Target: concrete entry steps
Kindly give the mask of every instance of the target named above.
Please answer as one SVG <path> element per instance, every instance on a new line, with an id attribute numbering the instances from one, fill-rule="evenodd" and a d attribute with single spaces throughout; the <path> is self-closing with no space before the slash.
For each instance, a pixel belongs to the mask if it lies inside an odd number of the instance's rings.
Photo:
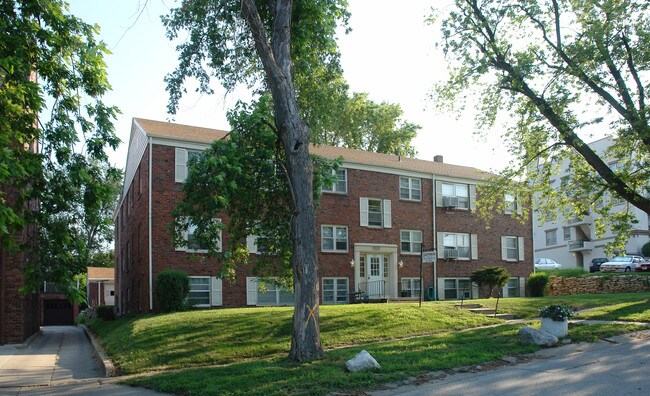
<path id="1" fill-rule="evenodd" d="M 472 303 L 468 304 L 462 303 L 464 304 L 456 304 L 455 306 L 459 308 L 467 309 L 471 312 L 491 317 L 493 317 L 505 320 L 509 320 L 514 319 L 514 315 L 506 313 L 495 313 L 495 309 L 482 307 L 480 304 Z"/>

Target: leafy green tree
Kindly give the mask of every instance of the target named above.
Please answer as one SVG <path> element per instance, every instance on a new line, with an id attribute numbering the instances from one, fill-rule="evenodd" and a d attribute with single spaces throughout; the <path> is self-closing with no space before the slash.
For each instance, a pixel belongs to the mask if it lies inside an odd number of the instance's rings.
<path id="1" fill-rule="evenodd" d="M 258 251 L 253 269 L 255 275 L 279 277 L 277 281 L 285 286 L 292 286 L 292 268 L 291 264 L 292 248 L 289 223 L 291 216 L 291 196 L 284 170 L 286 160 L 284 151 L 280 149 L 275 129 L 268 121 L 272 107 L 269 95 L 263 95 L 260 100 L 251 104 L 240 103 L 227 114 L 233 128 L 226 139 L 216 141 L 199 156 L 192 158 L 189 163 L 189 172 L 183 187 L 183 198 L 174 211 L 174 223 L 171 229 L 176 245 L 186 245 L 185 233 L 191 223 L 195 228 L 193 234 L 199 244 L 208 248 L 209 255 L 216 258 L 220 264 L 221 277 L 234 280 L 237 267 L 250 261 L 246 238 L 255 237 Z M 334 162 L 312 155 L 314 167 L 313 197 L 317 204 L 323 183 L 333 182 L 332 170 L 338 166 L 338 162 Z M 222 250 L 217 250 L 219 237 L 224 229 L 228 233 L 229 244 Z M 223 218 L 228 222 L 214 221 Z"/>
<path id="2" fill-rule="evenodd" d="M 118 110 L 103 103 L 101 97 L 109 90 L 103 57 L 108 52 L 103 43 L 97 42 L 94 37 L 98 29 L 67 13 L 67 4 L 61 1 L 0 1 L 0 29 L 4 32 L 0 41 L 0 182 L 0 248 L 10 252 L 29 251 L 25 274 L 24 292 L 34 291 L 46 280 L 70 285 L 75 273 L 84 272 L 81 260 L 110 240 L 111 209 L 117 193 L 114 188 L 122 174 L 109 165 L 105 147 L 116 148 L 120 141 L 114 133 L 112 122 Z M 35 228 L 36 236 L 23 243 L 14 237 L 27 226 Z"/>
<path id="3" fill-rule="evenodd" d="M 603 234 L 607 222 L 625 241 L 633 219 L 631 211 L 611 211 L 617 196 L 650 214 L 650 199 L 647 194 L 650 180 L 650 130 L 646 100 L 648 85 L 650 27 L 649 2 L 642 0 L 567 0 L 526 0 L 514 2 L 495 0 L 458 0 L 442 22 L 443 48 L 453 63 L 450 79 L 437 87 L 435 96 L 441 106 L 467 104 L 463 99 L 469 91 L 479 92 L 477 124 L 479 128 L 491 127 L 502 120 L 507 124 L 505 140 L 514 161 L 482 195 L 494 205 L 506 189 L 523 197 L 534 195 L 542 197 L 536 204 L 542 219 L 554 218 L 559 207 L 566 217 L 580 216 L 589 211 L 602 215 L 597 231 Z M 592 132 L 605 129 L 613 136 L 613 146 L 601 157 L 582 140 Z M 554 189 L 550 183 L 565 158 L 571 162 L 571 176 L 561 190 Z M 514 179 L 525 179 L 528 183 L 509 183 Z M 610 166 L 611 159 L 618 160 L 617 166 Z"/>
<path id="4" fill-rule="evenodd" d="M 368 99 L 368 95 L 364 93 L 354 93 L 350 96 L 348 92 L 348 86 L 340 76 L 324 86 L 311 83 L 320 81 L 312 78 L 297 86 L 301 93 L 299 97 L 299 106 L 311 130 L 312 140 L 315 144 L 324 144 L 355 149 L 413 157 L 416 153 L 411 141 L 416 135 L 421 126 L 402 120 L 403 111 L 399 105 L 386 102 L 378 104 Z"/>
<path id="5" fill-rule="evenodd" d="M 320 340 L 319 321 L 318 267 L 316 250 L 313 175 L 314 166 L 309 153 L 311 134 L 298 105 L 299 94 L 294 83 L 294 76 L 307 76 L 309 72 L 329 80 L 341 73 L 336 49 L 335 32 L 340 21 L 346 21 L 348 17 L 344 2 L 335 0 L 299 1 L 282 0 L 274 2 L 245 0 L 240 1 L 205 2 L 185 1 L 163 19 L 170 39 L 175 39 L 180 31 L 189 31 L 188 40 L 179 45 L 179 67 L 166 78 L 170 95 L 169 112 L 174 113 L 184 89 L 183 85 L 186 78 L 197 78 L 201 92 L 211 92 L 209 86 L 210 74 L 215 75 L 227 89 L 242 83 L 257 88 L 258 92 L 269 92 L 272 99 L 274 126 L 279 148 L 285 154 L 282 170 L 286 174 L 291 206 L 288 220 L 292 244 L 291 258 L 294 284 L 295 307 L 289 359 L 299 361 L 321 357 L 323 352 Z"/>
<path id="6" fill-rule="evenodd" d="M 507 283 L 510 278 L 510 275 L 504 267 L 498 266 L 487 266 L 473 272 L 470 277 L 471 281 L 475 283 L 480 287 L 486 286 L 489 290 L 489 293 L 491 297 L 495 288 L 503 288 Z"/>

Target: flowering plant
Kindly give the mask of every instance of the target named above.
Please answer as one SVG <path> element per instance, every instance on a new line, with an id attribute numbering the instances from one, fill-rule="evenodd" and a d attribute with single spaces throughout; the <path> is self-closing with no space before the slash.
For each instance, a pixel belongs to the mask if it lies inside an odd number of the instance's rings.
<path id="1" fill-rule="evenodd" d="M 571 317 L 574 316 L 577 309 L 573 307 L 569 306 L 569 307 L 562 305 L 551 305 L 547 306 L 539 311 L 541 318 L 549 318 L 555 321 L 561 322 L 567 320 Z"/>

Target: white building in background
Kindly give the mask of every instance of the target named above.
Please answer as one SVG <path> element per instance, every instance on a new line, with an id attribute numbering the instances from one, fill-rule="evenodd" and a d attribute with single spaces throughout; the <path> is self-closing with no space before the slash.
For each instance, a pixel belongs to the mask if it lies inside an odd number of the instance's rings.
<path id="1" fill-rule="evenodd" d="M 559 216 L 557 221 L 541 223 L 535 214 L 533 217 L 533 241 L 535 258 L 550 258 L 561 264 L 563 268 L 582 268 L 588 271 L 590 262 L 594 258 L 608 257 L 604 251 L 605 245 L 614 240 L 614 236 L 609 230 L 600 239 L 596 237 L 594 222 L 597 215 L 589 213 L 580 218 L 563 219 Z M 640 254 L 642 246 L 650 240 L 650 223 L 649 216 L 644 212 L 621 199 L 612 210 L 617 211 L 625 210 L 629 207 L 634 214 L 638 222 L 634 226 L 632 234 L 626 245 L 626 253 L 636 253 Z M 604 138 L 588 144 L 597 153 L 602 154 L 611 143 L 611 138 Z M 568 175 L 568 162 L 561 167 L 565 173 L 559 175 L 554 181 L 553 185 L 560 189 L 562 184 L 562 177 Z M 610 167 L 615 167 L 617 163 L 616 159 L 607 162 Z"/>

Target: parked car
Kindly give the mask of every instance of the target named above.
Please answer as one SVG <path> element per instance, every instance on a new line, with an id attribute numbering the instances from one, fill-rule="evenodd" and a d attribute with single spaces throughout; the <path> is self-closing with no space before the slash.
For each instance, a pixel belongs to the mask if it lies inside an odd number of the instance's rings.
<path id="1" fill-rule="evenodd" d="M 641 272 L 645 272 L 650 271 L 650 261 L 646 260 L 645 261 L 638 264 L 636 270 L 636 271 Z"/>
<path id="2" fill-rule="evenodd" d="M 600 269 L 601 272 L 631 272 L 636 271 L 638 266 L 643 263 L 646 263 L 645 259 L 641 256 L 635 255 L 627 255 L 613 258 L 612 260 L 601 264 Z"/>
<path id="3" fill-rule="evenodd" d="M 591 273 L 600 271 L 601 264 L 610 261 L 608 258 L 595 258 L 591 260 L 589 267 L 589 272 Z"/>
<path id="4" fill-rule="evenodd" d="M 540 270 L 551 270 L 558 269 L 562 267 L 562 265 L 549 258 L 536 258 L 534 262 L 534 265 L 535 269 Z"/>

